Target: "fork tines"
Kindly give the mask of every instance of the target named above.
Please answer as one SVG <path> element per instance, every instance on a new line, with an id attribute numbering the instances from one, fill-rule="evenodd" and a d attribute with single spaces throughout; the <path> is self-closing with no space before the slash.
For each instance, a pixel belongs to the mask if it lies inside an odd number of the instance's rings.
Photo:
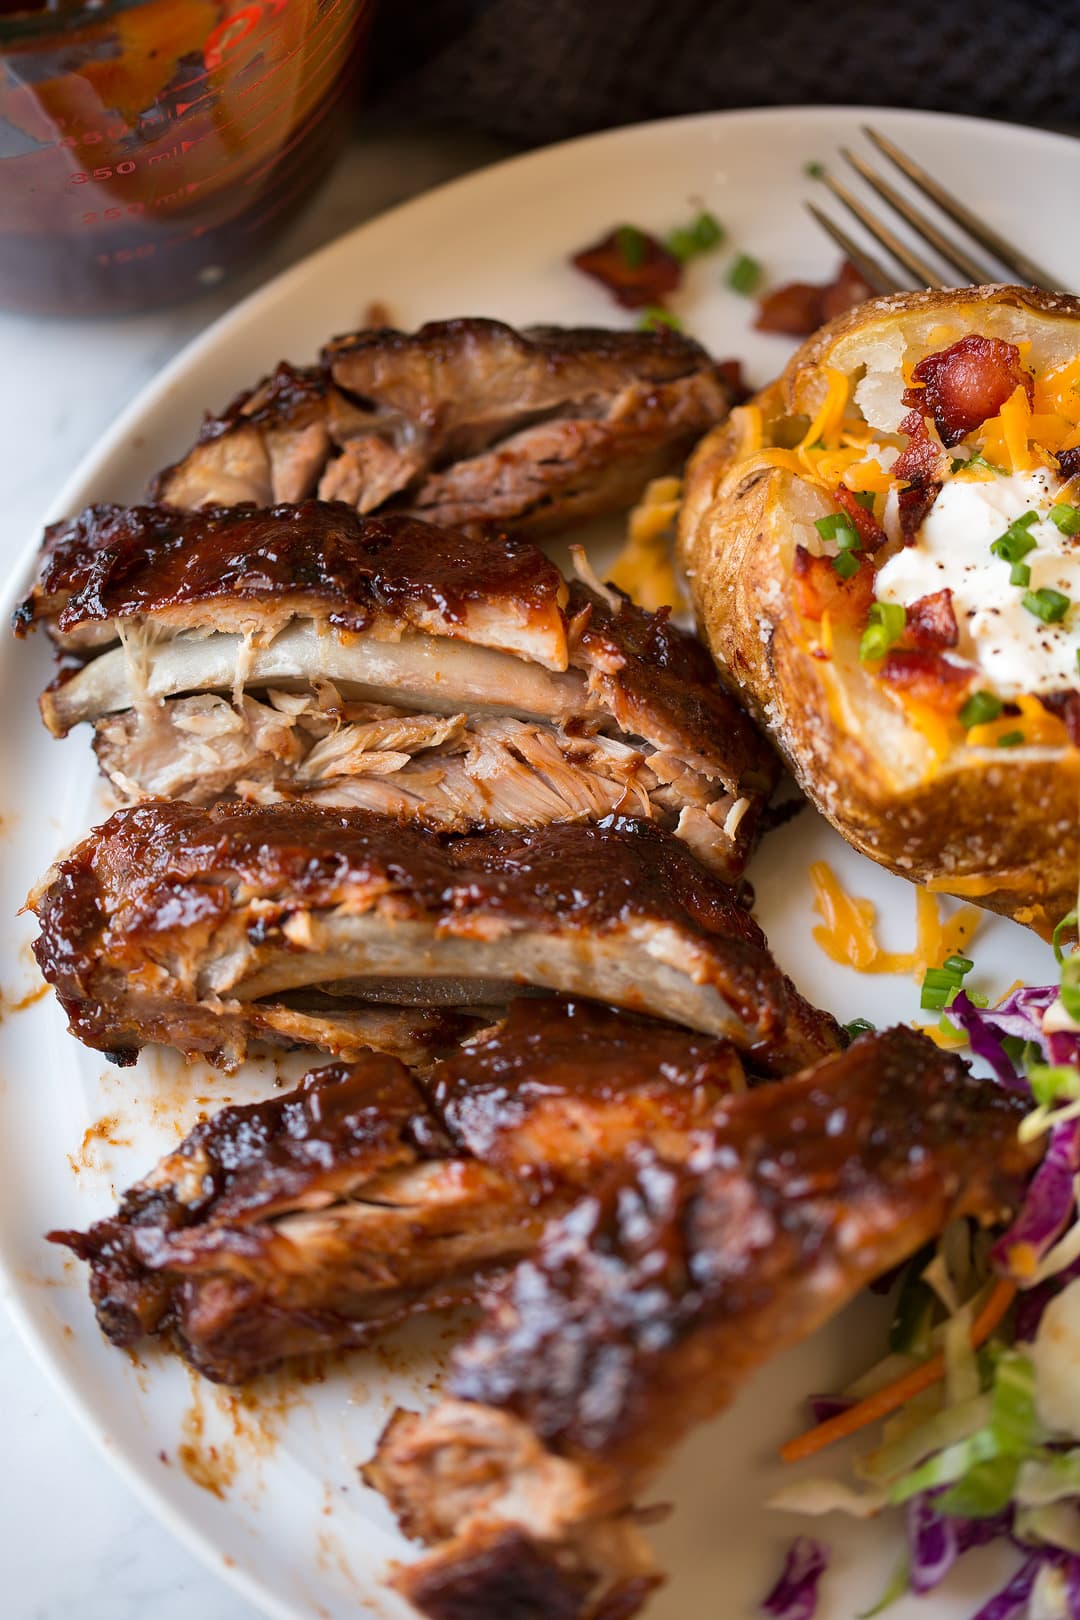
<path id="1" fill-rule="evenodd" d="M 933 220 L 860 156 L 844 147 L 840 154 L 872 189 L 908 226 L 913 234 L 956 271 L 959 279 L 945 279 L 910 243 L 895 232 L 845 184 L 826 171 L 820 176 L 826 186 L 872 237 L 907 274 L 908 281 L 901 281 L 812 203 L 806 205 L 810 213 L 878 293 L 891 293 L 912 285 L 940 289 L 952 285 L 976 285 L 998 280 L 1001 276 L 965 244 L 941 229 Z M 1049 290 L 1054 288 L 1057 279 L 968 208 L 885 135 L 869 126 L 863 132 L 905 178 L 1021 283 Z"/>

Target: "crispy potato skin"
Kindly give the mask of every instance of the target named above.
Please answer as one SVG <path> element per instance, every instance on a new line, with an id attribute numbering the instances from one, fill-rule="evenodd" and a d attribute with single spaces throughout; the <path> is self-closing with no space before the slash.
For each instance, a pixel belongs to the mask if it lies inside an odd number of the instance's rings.
<path id="1" fill-rule="evenodd" d="M 975 900 L 1047 936 L 1076 901 L 1080 854 L 1080 751 L 1074 747 L 1017 749 L 1004 759 L 997 750 L 958 747 L 941 759 L 859 663 L 856 637 L 836 637 L 830 659 L 817 654 L 793 605 L 790 575 L 798 517 L 804 522 L 813 492 L 789 471 L 773 468 L 739 475 L 749 449 L 747 412 L 740 409 L 702 441 L 689 464 L 679 531 L 679 556 L 690 582 L 697 618 L 725 677 L 769 731 L 810 799 L 853 846 L 896 873 L 937 890 Z M 794 356 L 781 379 L 750 403 L 761 409 L 767 432 L 795 408 L 811 406 L 823 390 L 816 377 L 863 327 L 914 316 L 923 324 L 932 313 L 977 323 L 980 307 L 1005 306 L 1007 319 L 1028 314 L 1072 324 L 1080 351 L 1080 301 L 1024 289 L 998 288 L 939 294 L 919 293 L 872 301 L 816 334 Z"/>

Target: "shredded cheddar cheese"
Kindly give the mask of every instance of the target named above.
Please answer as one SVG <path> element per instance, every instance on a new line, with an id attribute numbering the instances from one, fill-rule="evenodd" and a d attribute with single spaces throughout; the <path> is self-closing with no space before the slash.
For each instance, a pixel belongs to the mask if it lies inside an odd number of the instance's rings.
<path id="1" fill-rule="evenodd" d="M 638 506 L 631 511 L 628 522 L 627 540 L 608 576 L 612 584 L 624 591 L 639 605 L 651 611 L 668 606 L 680 611 L 686 606 L 684 595 L 675 575 L 671 552 L 671 541 L 680 503 L 682 482 L 673 476 L 651 480 Z"/>
<path id="2" fill-rule="evenodd" d="M 965 736 L 968 746 L 976 748 L 996 748 L 1001 737 L 1019 730 L 1023 733 L 1023 746 L 1065 747 L 1068 741 L 1067 729 L 1061 719 L 1049 712 L 1036 696 L 1022 695 L 1013 700 L 1020 710 L 1020 717 L 1005 715 L 991 722 L 971 727 Z"/>
<path id="3" fill-rule="evenodd" d="M 814 862 L 808 870 L 814 890 L 814 907 L 823 920 L 812 932 L 817 945 L 834 961 L 868 973 L 910 973 L 920 981 L 928 967 L 939 966 L 948 956 L 962 952 L 983 920 L 983 913 L 973 906 L 960 906 L 948 919 L 942 920 L 938 899 L 925 889 L 916 889 L 916 939 L 913 951 L 901 953 L 887 952 L 878 944 L 875 934 L 875 908 L 870 900 L 848 894 L 827 862 Z"/>

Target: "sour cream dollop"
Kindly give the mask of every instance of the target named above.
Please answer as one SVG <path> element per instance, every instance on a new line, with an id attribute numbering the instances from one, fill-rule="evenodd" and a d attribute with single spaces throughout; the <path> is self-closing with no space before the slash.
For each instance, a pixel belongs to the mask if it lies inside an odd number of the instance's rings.
<path id="1" fill-rule="evenodd" d="M 904 547 L 885 563 L 877 575 L 876 594 L 880 600 L 908 604 L 949 587 L 959 630 L 958 655 L 977 664 L 988 688 L 1003 697 L 1080 687 L 1080 535 L 1066 536 L 1048 516 L 1058 482 L 1047 469 L 1024 474 L 996 475 L 978 480 L 962 475 L 945 483 L 912 544 Z M 1022 559 L 1031 570 L 1028 591 L 1049 588 L 1068 596 L 1072 605 L 1060 623 L 1046 624 L 1023 606 L 1024 588 L 1010 583 L 1010 563 L 992 553 L 991 545 L 1014 521 L 1033 509 L 1040 514 L 1027 530 L 1036 547 Z"/>

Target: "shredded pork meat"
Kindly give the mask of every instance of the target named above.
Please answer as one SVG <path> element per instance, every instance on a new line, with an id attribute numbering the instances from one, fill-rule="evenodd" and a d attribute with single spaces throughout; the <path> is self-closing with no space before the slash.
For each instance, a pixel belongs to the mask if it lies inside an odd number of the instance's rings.
<path id="1" fill-rule="evenodd" d="M 696 342 L 670 330 L 640 332 L 534 327 L 520 331 L 486 318 L 430 323 L 411 335 L 384 328 L 333 339 L 315 366 L 299 369 L 286 363 L 204 425 L 198 441 L 180 462 L 157 475 L 152 498 L 178 507 L 299 501 L 311 495 L 348 504 L 362 514 L 388 508 L 459 528 L 513 527 L 518 533 L 550 533 L 633 504 L 649 479 L 676 468 L 699 437 L 727 414 L 731 396 L 720 372 Z"/>
<path id="2" fill-rule="evenodd" d="M 15 618 L 20 633 L 42 622 L 67 660 L 42 699 L 42 715 L 55 734 L 91 721 L 100 765 L 124 801 L 163 796 L 204 804 L 227 796 L 263 803 L 300 800 L 339 809 L 370 809 L 454 831 L 639 815 L 673 831 L 722 877 L 734 881 L 745 867 L 777 768 L 767 747 L 721 685 L 708 655 L 695 639 L 602 586 L 566 582 L 545 555 L 520 542 L 474 540 L 401 518 L 360 519 L 345 508 L 311 503 L 264 512 L 94 508 L 48 532 L 35 587 Z"/>

